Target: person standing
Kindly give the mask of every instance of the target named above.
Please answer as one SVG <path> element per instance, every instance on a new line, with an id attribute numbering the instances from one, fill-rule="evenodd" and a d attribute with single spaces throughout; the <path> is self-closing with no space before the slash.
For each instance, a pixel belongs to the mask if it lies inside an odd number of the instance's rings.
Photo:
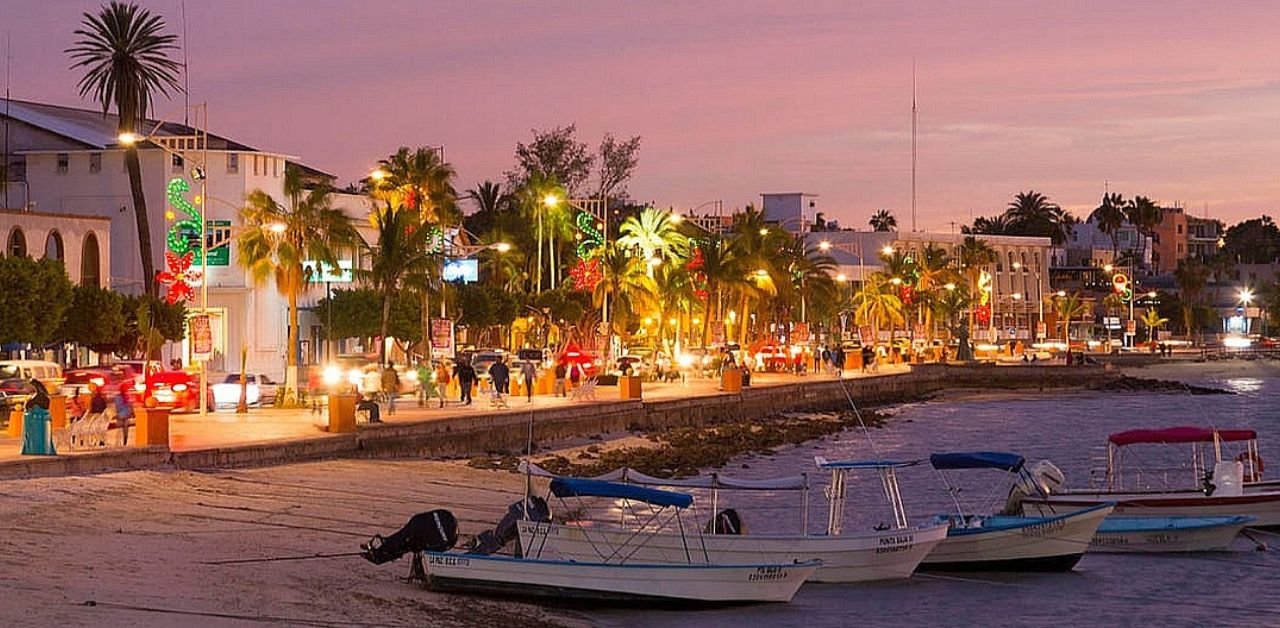
<path id="1" fill-rule="evenodd" d="M 393 416 L 395 413 L 395 404 L 398 396 L 400 385 L 399 377 L 393 363 L 388 363 L 382 372 L 381 387 L 386 399 L 388 416 Z"/>
<path id="2" fill-rule="evenodd" d="M 577 362 L 575 362 L 570 365 L 568 373 L 570 381 L 572 385 L 572 389 L 576 389 L 579 387 L 583 373 L 583 368 L 581 364 Z"/>
<path id="3" fill-rule="evenodd" d="M 831 351 L 832 368 L 837 379 L 841 378 L 843 373 L 844 355 L 844 350 L 838 346 Z"/>
<path id="4" fill-rule="evenodd" d="M 509 394 L 510 370 L 502 357 L 499 357 L 494 365 L 490 367 L 490 374 L 495 391 L 498 395 Z"/>
<path id="5" fill-rule="evenodd" d="M 532 399 L 536 374 L 536 366 L 532 360 L 526 360 L 521 363 L 520 369 L 528 399 L 528 403 L 532 404 Z"/>
<path id="6" fill-rule="evenodd" d="M 460 398 L 464 405 L 471 405 L 472 401 L 472 388 L 475 382 L 476 376 L 476 372 L 472 366 L 464 360 L 459 360 L 456 371 L 460 387 Z"/>
<path id="7" fill-rule="evenodd" d="M 555 369 L 555 380 L 554 391 L 556 396 L 564 397 L 566 394 L 566 380 L 567 370 L 565 364 L 562 362 L 557 362 Z"/>

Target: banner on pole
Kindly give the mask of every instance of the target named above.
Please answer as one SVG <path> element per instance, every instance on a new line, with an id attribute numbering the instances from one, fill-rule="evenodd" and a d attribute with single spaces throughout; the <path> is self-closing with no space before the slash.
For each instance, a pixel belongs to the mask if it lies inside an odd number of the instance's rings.
<path id="1" fill-rule="evenodd" d="M 809 342 L 810 338 L 810 333 L 809 324 L 806 322 L 798 322 L 793 324 L 792 337 L 792 342 L 798 344 L 803 344 Z"/>
<path id="2" fill-rule="evenodd" d="M 438 357 L 447 357 L 453 353 L 452 349 L 454 345 L 455 339 L 454 335 L 455 331 L 454 325 L 452 319 L 431 319 L 431 332 L 432 336 L 431 341 L 432 355 Z"/>
<path id="3" fill-rule="evenodd" d="M 211 355 L 213 348 L 213 342 L 210 316 L 206 314 L 197 314 L 190 317 L 189 322 L 192 344 L 192 350 L 193 358 L 199 360 L 207 360 Z"/>
<path id="4" fill-rule="evenodd" d="M 711 324 L 711 344 L 722 346 L 726 344 L 726 324 L 722 321 L 716 321 Z"/>

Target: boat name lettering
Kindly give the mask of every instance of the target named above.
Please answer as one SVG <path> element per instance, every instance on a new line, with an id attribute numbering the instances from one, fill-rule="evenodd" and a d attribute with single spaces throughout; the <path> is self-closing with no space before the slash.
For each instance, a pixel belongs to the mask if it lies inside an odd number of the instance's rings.
<path id="1" fill-rule="evenodd" d="M 1021 534 L 1027 537 L 1040 537 L 1047 536 L 1062 530 L 1065 528 L 1065 521 L 1060 519 L 1059 519 L 1036 524 L 1023 528 Z"/>
<path id="2" fill-rule="evenodd" d="M 748 575 L 748 581 L 764 581 L 783 580 L 789 578 L 789 572 L 781 567 L 774 566 L 768 567 L 758 567 L 755 572 Z"/>
<path id="3" fill-rule="evenodd" d="M 470 559 L 451 556 L 430 555 L 429 558 L 429 565 L 436 565 L 459 566 L 469 566 L 470 562 Z"/>
<path id="4" fill-rule="evenodd" d="M 1172 543 L 1175 539 L 1174 535 L 1168 534 L 1150 534 L 1145 537 L 1146 542 L 1153 545 L 1159 545 Z"/>
<path id="5" fill-rule="evenodd" d="M 888 554 L 902 552 L 911 550 L 915 545 L 911 543 L 903 544 L 903 545 L 879 547 L 875 549 L 875 554 Z"/>
<path id="6" fill-rule="evenodd" d="M 879 544 L 883 546 L 890 545 L 896 545 L 914 543 L 914 535 L 909 535 L 904 535 L 885 537 L 879 538 Z"/>

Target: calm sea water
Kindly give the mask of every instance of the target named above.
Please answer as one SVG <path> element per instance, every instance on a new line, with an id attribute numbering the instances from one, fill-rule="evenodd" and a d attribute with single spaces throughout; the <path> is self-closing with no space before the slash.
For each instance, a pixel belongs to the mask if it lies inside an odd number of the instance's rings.
<path id="1" fill-rule="evenodd" d="M 1001 574 L 950 576 L 918 575 L 907 581 L 861 585 L 805 585 L 791 604 L 754 606 L 702 611 L 598 611 L 587 614 L 591 621 L 608 626 L 887 626 L 952 625 L 969 626 L 1280 625 L 1280 535 L 1260 534 L 1271 547 L 1259 552 L 1253 543 L 1239 539 L 1233 552 L 1192 556 L 1120 556 L 1087 554 L 1073 572 L 1058 574 Z M 1188 366 L 1140 376 L 1157 376 L 1234 390 L 1238 396 L 1200 396 L 1160 393 L 1050 393 L 994 397 L 963 397 L 898 406 L 886 427 L 869 431 L 875 452 L 858 429 L 819 441 L 734 461 L 721 472 L 742 477 L 768 477 L 809 471 L 812 478 L 810 530 L 816 532 L 825 523 L 826 507 L 822 492 L 828 479 L 815 470 L 812 457 L 916 459 L 937 451 L 1000 450 L 1021 453 L 1029 460 L 1051 459 L 1066 473 L 1069 486 L 1087 486 L 1091 471 L 1104 465 L 1106 435 L 1124 429 L 1195 425 L 1254 428 L 1260 432 L 1262 455 L 1280 470 L 1280 366 L 1241 363 L 1197 368 Z M 721 504 L 740 508 L 749 530 L 798 530 L 800 499 L 794 495 L 721 494 Z M 909 514 L 915 522 L 930 514 L 955 510 L 940 477 L 925 465 L 900 471 L 900 483 Z M 947 479 L 960 488 L 957 498 L 972 511 L 988 512 L 1003 505 L 1009 487 L 1004 473 L 983 470 L 949 473 Z M 851 482 L 848 529 L 893 520 L 873 475 Z M 1182 448 L 1150 447 L 1136 453 L 1145 465 L 1163 470 L 1174 481 L 1190 483 L 1189 454 Z"/>

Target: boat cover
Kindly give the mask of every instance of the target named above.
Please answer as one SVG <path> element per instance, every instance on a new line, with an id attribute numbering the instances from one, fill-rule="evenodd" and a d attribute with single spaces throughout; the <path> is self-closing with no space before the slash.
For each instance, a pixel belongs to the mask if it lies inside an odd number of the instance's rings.
<path id="1" fill-rule="evenodd" d="M 607 497 L 634 500 L 661 506 L 672 506 L 678 508 L 685 508 L 692 504 L 692 497 L 686 494 L 606 481 L 577 478 L 556 478 L 551 481 L 550 487 L 552 494 L 562 498 L 571 496 L 592 497 Z"/>
<path id="2" fill-rule="evenodd" d="M 933 467 L 940 470 L 953 469 L 979 469 L 990 468 L 1013 472 L 1019 471 L 1024 463 L 1024 459 L 1021 455 L 1003 452 L 951 452 L 949 453 L 935 453 L 930 456 L 930 462 Z"/>
<path id="3" fill-rule="evenodd" d="M 815 457 L 815 462 L 819 468 L 828 469 L 880 469 L 906 467 L 920 464 L 923 461 L 917 460 L 857 460 L 829 461 L 822 457 Z"/>
<path id="4" fill-rule="evenodd" d="M 1218 430 L 1189 426 L 1183 426 L 1156 430 L 1147 430 L 1143 429 L 1114 433 L 1109 436 L 1109 442 L 1118 446 L 1123 446 L 1135 444 L 1159 444 L 1180 443 L 1213 442 L 1215 431 L 1222 441 L 1242 441 L 1255 440 L 1257 436 L 1254 430 L 1241 429 L 1231 430 Z"/>
<path id="5" fill-rule="evenodd" d="M 808 477 L 804 474 L 783 477 L 759 479 L 741 479 L 714 473 L 708 475 L 679 479 L 650 476 L 628 467 L 621 468 L 590 478 L 591 479 L 649 486 L 665 486 L 683 488 L 718 489 L 725 490 L 804 490 L 808 488 Z M 534 464 L 522 462 L 519 470 L 535 476 L 552 478 L 561 477 Z"/>

